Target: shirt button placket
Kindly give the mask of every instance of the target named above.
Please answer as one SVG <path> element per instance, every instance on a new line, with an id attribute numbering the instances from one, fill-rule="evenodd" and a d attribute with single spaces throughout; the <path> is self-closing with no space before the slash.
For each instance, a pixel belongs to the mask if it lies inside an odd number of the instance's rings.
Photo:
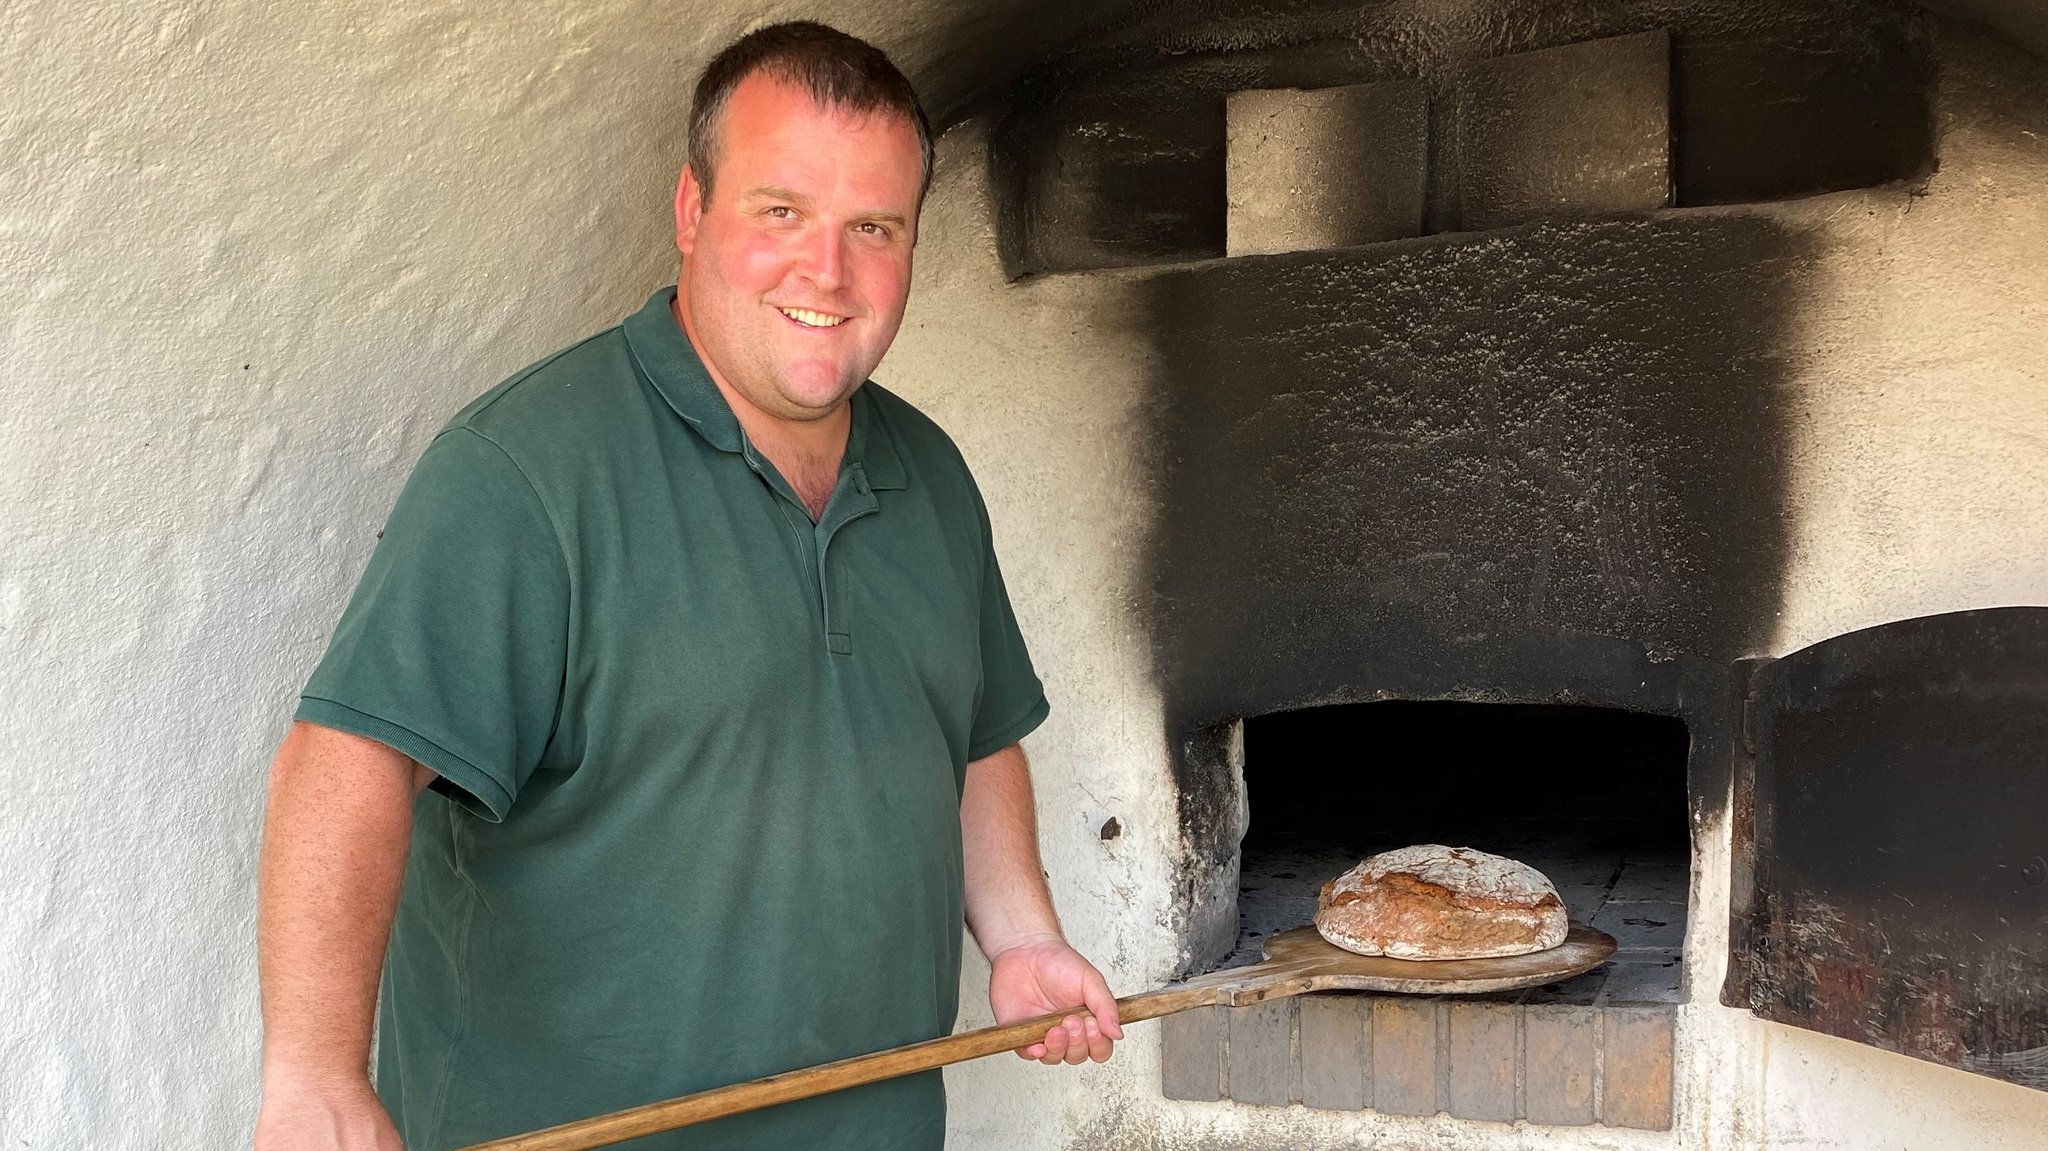
<path id="1" fill-rule="evenodd" d="M 856 519 L 879 510 L 879 506 L 873 495 L 860 464 L 852 466 L 852 487 L 859 500 L 842 512 L 828 504 L 827 516 L 816 527 L 816 553 L 818 560 L 819 591 L 826 630 L 827 647 L 831 654 L 844 656 L 851 655 L 851 636 L 842 612 L 835 607 L 828 564 L 829 546 L 834 535 Z"/>

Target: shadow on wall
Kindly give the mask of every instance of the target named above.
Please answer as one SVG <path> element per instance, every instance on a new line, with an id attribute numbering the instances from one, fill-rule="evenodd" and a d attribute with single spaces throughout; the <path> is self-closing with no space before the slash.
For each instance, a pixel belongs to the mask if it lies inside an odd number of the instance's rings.
<path id="1" fill-rule="evenodd" d="M 1634 672 L 1659 663 L 1725 662 L 1754 652 L 1769 635 L 1785 559 L 1784 341 L 1798 302 L 1803 239 L 1768 219 L 1703 213 L 1536 225 L 1473 238 L 1413 241 L 1366 250 L 1247 258 L 1156 275 L 1141 287 L 1159 366 L 1152 403 L 1163 496 L 1152 553 L 1155 653 L 1176 741 L 1217 720 L 1340 699 L 1488 692 L 1535 700 L 1556 698 L 1590 675 L 1590 693 L 1633 707 Z M 1234 857 L 1234 784 L 1226 761 L 1188 746 L 1176 757 L 1185 835 L 1195 860 L 1211 865 Z"/>

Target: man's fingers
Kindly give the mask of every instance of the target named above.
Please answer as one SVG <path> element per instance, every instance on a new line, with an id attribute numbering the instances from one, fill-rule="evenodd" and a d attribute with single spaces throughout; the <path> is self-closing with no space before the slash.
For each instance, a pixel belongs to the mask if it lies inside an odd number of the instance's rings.
<path id="1" fill-rule="evenodd" d="M 1048 1031 L 1044 1042 L 1017 1049 L 1015 1053 L 1021 1058 L 1035 1060 L 1048 1066 L 1075 1065 L 1088 1061 L 1103 1062 L 1110 1058 L 1115 1045 L 1092 1016 L 1070 1016 Z"/>
<path id="2" fill-rule="evenodd" d="M 1088 1054 L 1087 1029 L 1080 1016 L 1068 1016 L 1062 1023 L 1061 1028 L 1066 1038 L 1061 1061 L 1069 1065 L 1077 1065 L 1087 1060 Z"/>
<path id="3" fill-rule="evenodd" d="M 1067 1044 L 1067 1033 L 1062 1025 L 1056 1025 L 1047 1032 L 1045 1040 L 1040 1046 L 1041 1052 L 1037 1058 L 1040 1062 L 1049 1066 L 1058 1065 L 1064 1061 Z"/>
<path id="4" fill-rule="evenodd" d="M 1102 1033 L 1112 1040 L 1119 1040 L 1123 1037 L 1116 1001 L 1106 982 L 1100 974 L 1092 971 L 1083 984 L 1083 1002 L 1101 1029 Z"/>
<path id="5" fill-rule="evenodd" d="M 1113 1042 L 1103 1031 L 1097 1021 L 1091 1017 L 1087 1024 L 1087 1057 L 1094 1062 L 1104 1062 L 1108 1060 L 1113 1050 Z"/>
<path id="6" fill-rule="evenodd" d="M 1080 1016 L 1071 1016 L 1063 1022 L 1068 1034 L 1068 1043 L 1064 1061 L 1070 1065 L 1077 1065 L 1088 1060 L 1090 1052 L 1089 1032 L 1093 1020 Z"/>
<path id="7" fill-rule="evenodd" d="M 1086 1058 L 1086 1044 L 1085 1033 L 1079 1016 L 1069 1016 L 1048 1031 L 1045 1044 L 1045 1052 L 1039 1061 L 1049 1066 L 1056 1066 L 1065 1063 L 1073 1063 Z"/>

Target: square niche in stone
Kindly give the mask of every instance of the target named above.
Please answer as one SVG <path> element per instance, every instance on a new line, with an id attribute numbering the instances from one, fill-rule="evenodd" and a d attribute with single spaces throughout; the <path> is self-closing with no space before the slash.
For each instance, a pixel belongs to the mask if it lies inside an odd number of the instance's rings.
<path id="1" fill-rule="evenodd" d="M 1461 87 L 1457 120 L 1457 155 L 1461 173 L 1462 227 L 1469 230 L 1503 227 L 1539 218 L 1648 210 L 1664 207 L 1671 197 L 1670 42 L 1667 32 L 1657 31 L 1578 43 L 1492 59 L 1475 65 Z"/>
<path id="2" fill-rule="evenodd" d="M 1227 96 L 1227 254 L 1232 256 L 1347 247 L 1422 234 L 1427 164 L 1427 100 L 1421 84 L 1408 81 L 1386 82 L 1309 90 L 1283 89 L 1237 91 Z"/>

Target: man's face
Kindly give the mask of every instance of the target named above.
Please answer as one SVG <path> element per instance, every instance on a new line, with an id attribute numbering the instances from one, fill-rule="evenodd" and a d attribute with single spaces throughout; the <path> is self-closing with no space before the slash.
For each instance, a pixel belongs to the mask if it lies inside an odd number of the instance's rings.
<path id="1" fill-rule="evenodd" d="M 801 88 L 757 72 L 733 89 L 719 129 L 713 192 L 707 201 L 693 173 L 686 169 L 677 196 L 678 246 L 683 255 L 683 289 L 679 301 L 685 327 L 719 377 L 749 402 L 777 419 L 807 421 L 831 415 L 879 363 L 898 330 L 907 299 L 922 169 L 921 151 L 914 127 L 902 117 L 852 113 L 819 105 Z"/>

